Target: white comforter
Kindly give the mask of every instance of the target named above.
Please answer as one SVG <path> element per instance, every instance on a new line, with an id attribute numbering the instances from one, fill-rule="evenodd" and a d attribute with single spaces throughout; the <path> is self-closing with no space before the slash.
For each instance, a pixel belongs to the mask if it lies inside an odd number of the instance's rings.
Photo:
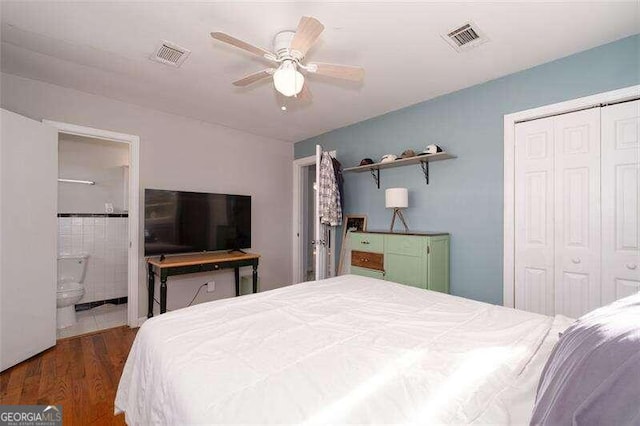
<path id="1" fill-rule="evenodd" d="M 419 423 L 526 422 L 532 400 L 523 402 L 527 407 L 514 418 L 509 414 L 509 392 L 519 390 L 528 362 L 547 355 L 538 353 L 539 348 L 549 347 L 542 344 L 552 325 L 552 318 L 364 277 L 348 275 L 325 280 L 295 285 L 259 294 L 207 303 L 165 314 L 147 321 L 139 331 L 124 369 L 116 398 L 116 412 L 125 411 L 127 424 L 297 423 L 322 424 L 351 423 Z M 533 376 L 535 381 L 541 367 L 534 366 Z"/>

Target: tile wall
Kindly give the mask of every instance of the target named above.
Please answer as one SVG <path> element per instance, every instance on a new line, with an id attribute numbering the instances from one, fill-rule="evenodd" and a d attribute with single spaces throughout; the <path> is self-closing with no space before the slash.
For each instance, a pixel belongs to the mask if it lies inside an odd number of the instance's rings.
<path id="1" fill-rule="evenodd" d="M 89 254 L 87 271 L 84 283 L 85 287 L 85 294 L 79 303 L 84 303 L 127 296 L 127 273 L 128 261 L 127 256 L 128 239 L 127 235 L 128 217 L 109 217 L 94 215 L 93 216 L 71 217 L 58 217 L 58 250 L 60 254 L 70 254 L 85 253 Z"/>

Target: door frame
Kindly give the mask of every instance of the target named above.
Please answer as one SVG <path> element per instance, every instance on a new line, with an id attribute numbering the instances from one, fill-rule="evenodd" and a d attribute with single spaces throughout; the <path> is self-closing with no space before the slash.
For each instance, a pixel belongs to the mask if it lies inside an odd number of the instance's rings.
<path id="1" fill-rule="evenodd" d="M 304 179 L 303 168 L 316 164 L 316 155 L 305 157 L 293 160 L 293 204 L 292 237 L 292 283 L 296 284 L 303 281 L 301 274 L 302 262 L 305 260 L 303 254 L 304 249 L 300 238 L 303 225 L 303 220 L 305 207 L 303 201 L 302 191 L 304 188 Z M 335 245 L 336 227 L 331 227 L 331 232 L 332 248 L 330 258 L 330 276 L 335 275 Z M 329 154 L 335 158 L 336 151 L 329 151 Z"/>
<path id="2" fill-rule="evenodd" d="M 127 144 L 129 148 L 129 178 L 128 211 L 128 234 L 129 238 L 128 261 L 127 323 L 129 327 L 137 327 L 141 325 L 138 306 L 139 292 L 139 219 L 139 204 L 140 194 L 139 171 L 139 146 L 140 140 L 139 136 L 98 129 L 50 120 L 42 120 L 42 122 L 55 128 L 61 133 L 107 140 Z"/>
<path id="3" fill-rule="evenodd" d="M 503 223 L 503 306 L 515 308 L 515 125 L 521 122 L 544 118 L 557 115 L 569 113 L 595 107 L 600 107 L 615 103 L 623 102 L 640 98 L 640 84 L 624 88 L 605 92 L 535 108 L 504 115 L 504 176 Z"/>

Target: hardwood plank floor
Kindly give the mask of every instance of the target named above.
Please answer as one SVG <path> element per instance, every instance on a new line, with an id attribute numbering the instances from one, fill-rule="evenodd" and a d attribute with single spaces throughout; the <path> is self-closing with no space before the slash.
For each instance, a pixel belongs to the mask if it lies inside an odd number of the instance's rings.
<path id="1" fill-rule="evenodd" d="M 124 326 L 106 330 L 91 334 L 59 340 L 56 346 L 17 365 L 0 374 L 0 404 L 47 404 L 63 406 L 63 425 L 124 425 L 124 415 L 114 416 L 114 400 L 123 367 L 137 331 Z"/>

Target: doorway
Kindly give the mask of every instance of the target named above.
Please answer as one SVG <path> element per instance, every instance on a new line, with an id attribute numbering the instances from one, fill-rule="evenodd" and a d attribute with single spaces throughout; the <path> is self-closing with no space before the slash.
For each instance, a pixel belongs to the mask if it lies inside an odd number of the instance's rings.
<path id="1" fill-rule="evenodd" d="M 86 260 L 84 294 L 75 306 L 77 322 L 75 326 L 59 329 L 57 335 L 61 338 L 126 324 L 133 328 L 141 325 L 138 317 L 139 205 L 139 137 L 64 123 L 42 120 L 58 130 L 59 167 L 58 255 L 83 255 Z"/>
<path id="2" fill-rule="evenodd" d="M 57 338 L 65 338 L 127 324 L 127 252 L 128 248 L 127 227 L 128 219 L 129 145 L 102 139 L 58 133 L 58 253 Z"/>
<path id="3" fill-rule="evenodd" d="M 315 261 L 316 251 L 316 239 L 314 230 L 316 217 L 315 207 L 316 187 L 316 155 L 293 160 L 293 185 L 294 189 L 293 200 L 293 284 L 316 279 Z M 327 254 L 327 270 L 325 276 L 330 277 L 335 276 L 335 250 L 334 250 L 336 231 L 336 227 L 330 227 L 326 237 L 321 239 L 326 240 Z M 335 156 L 335 151 L 331 151 L 330 155 Z"/>
<path id="4" fill-rule="evenodd" d="M 301 238 L 303 249 L 302 269 L 301 274 L 303 281 L 311 281 L 315 279 L 315 272 L 314 227 L 314 210 L 316 194 L 316 166 L 314 164 L 303 168 L 303 181 L 302 190 L 303 216 L 302 218 L 303 222 L 302 227 L 303 231 Z"/>

